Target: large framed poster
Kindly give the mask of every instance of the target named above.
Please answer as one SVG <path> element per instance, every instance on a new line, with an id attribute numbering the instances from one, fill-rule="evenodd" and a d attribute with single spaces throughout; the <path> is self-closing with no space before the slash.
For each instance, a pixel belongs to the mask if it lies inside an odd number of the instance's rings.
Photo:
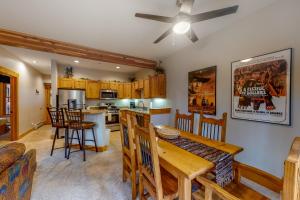
<path id="1" fill-rule="evenodd" d="M 216 113 L 216 66 L 212 66 L 214 67 L 210 67 L 190 72 L 189 71 L 188 78 L 189 82 L 188 83 L 188 111 L 191 112 L 200 113 L 202 110 L 204 114 L 215 115 Z"/>
<path id="2" fill-rule="evenodd" d="M 241 119 L 286 125 L 291 125 L 291 117 L 290 113 L 291 107 L 291 90 L 290 92 L 291 84 L 291 71 L 292 49 L 286 49 L 279 51 L 234 62 L 232 64 L 232 118 Z"/>

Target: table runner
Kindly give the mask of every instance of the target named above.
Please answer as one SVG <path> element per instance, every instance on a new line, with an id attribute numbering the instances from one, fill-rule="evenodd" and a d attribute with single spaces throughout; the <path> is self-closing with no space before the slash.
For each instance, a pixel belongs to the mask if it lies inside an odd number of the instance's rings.
<path id="1" fill-rule="evenodd" d="M 223 187 L 230 183 L 233 179 L 233 156 L 230 154 L 212 147 L 206 145 L 201 143 L 198 143 L 192 140 L 183 137 L 179 137 L 175 139 L 170 139 L 160 138 L 163 140 L 169 142 L 174 145 L 189 152 L 194 154 L 215 164 L 215 169 L 214 167 L 213 174 L 215 175 L 217 184 L 218 184 L 222 187 Z"/>

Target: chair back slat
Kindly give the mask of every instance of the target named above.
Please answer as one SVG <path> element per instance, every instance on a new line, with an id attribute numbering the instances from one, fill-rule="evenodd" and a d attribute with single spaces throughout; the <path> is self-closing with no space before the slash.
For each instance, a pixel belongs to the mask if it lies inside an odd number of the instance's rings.
<path id="1" fill-rule="evenodd" d="M 129 130 L 128 126 L 127 121 L 125 118 L 121 118 L 120 121 L 121 135 L 122 145 L 123 149 L 127 149 L 128 151 L 130 150 L 129 137 Z"/>
<path id="2" fill-rule="evenodd" d="M 138 164 L 139 168 L 140 176 L 146 177 L 142 179 L 144 180 L 146 186 L 150 186 L 150 188 L 155 189 L 156 199 L 163 199 L 163 194 L 161 180 L 161 174 L 159 164 L 157 148 L 157 145 L 154 128 L 152 124 L 150 124 L 149 129 L 144 128 L 137 125 L 135 127 L 135 137 L 137 149 Z M 144 183 L 139 183 L 142 184 Z"/>
<path id="3" fill-rule="evenodd" d="M 81 109 L 65 109 L 65 111 L 67 118 L 68 124 L 70 129 L 80 130 L 83 129 L 82 124 L 83 120 L 83 116 L 82 111 Z"/>
<path id="4" fill-rule="evenodd" d="M 53 127 L 59 127 L 57 128 L 64 127 L 65 125 L 65 123 L 64 112 L 62 108 L 58 108 L 54 107 L 50 108 L 48 107 L 47 109 L 49 114 L 52 126 Z"/>
<path id="5" fill-rule="evenodd" d="M 180 130 L 188 132 L 193 133 L 194 121 L 194 113 L 190 114 L 191 115 L 184 114 L 180 114 L 178 109 L 176 110 L 175 121 L 175 128 Z"/>
<path id="6" fill-rule="evenodd" d="M 209 139 L 225 142 L 226 134 L 227 117 L 227 113 L 223 113 L 223 115 L 221 119 L 208 118 L 203 115 L 203 113 L 200 113 L 200 118 L 198 134 Z"/>
<path id="7" fill-rule="evenodd" d="M 296 137 L 294 141 L 293 142 L 290 152 L 284 164 L 284 169 L 283 188 L 283 200 L 300 200 L 300 137 Z"/>

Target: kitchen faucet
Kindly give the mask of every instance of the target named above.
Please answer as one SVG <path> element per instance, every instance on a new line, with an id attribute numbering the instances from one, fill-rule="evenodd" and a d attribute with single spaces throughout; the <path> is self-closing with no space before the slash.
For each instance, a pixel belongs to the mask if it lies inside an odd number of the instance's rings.
<path id="1" fill-rule="evenodd" d="M 140 103 L 142 103 L 142 109 L 145 110 L 145 105 L 143 101 L 139 101 L 138 105 L 140 108 Z"/>

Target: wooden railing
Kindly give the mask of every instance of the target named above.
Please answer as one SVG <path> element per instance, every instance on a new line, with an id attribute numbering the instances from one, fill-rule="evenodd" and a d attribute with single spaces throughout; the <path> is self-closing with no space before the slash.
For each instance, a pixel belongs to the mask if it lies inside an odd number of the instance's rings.
<path id="1" fill-rule="evenodd" d="M 300 168 L 299 170 L 300 164 L 300 137 L 296 137 L 294 141 L 287 159 L 286 160 L 284 166 L 284 180 L 283 191 L 283 195 L 282 199 L 285 200 L 299 200 L 300 198 Z"/>

